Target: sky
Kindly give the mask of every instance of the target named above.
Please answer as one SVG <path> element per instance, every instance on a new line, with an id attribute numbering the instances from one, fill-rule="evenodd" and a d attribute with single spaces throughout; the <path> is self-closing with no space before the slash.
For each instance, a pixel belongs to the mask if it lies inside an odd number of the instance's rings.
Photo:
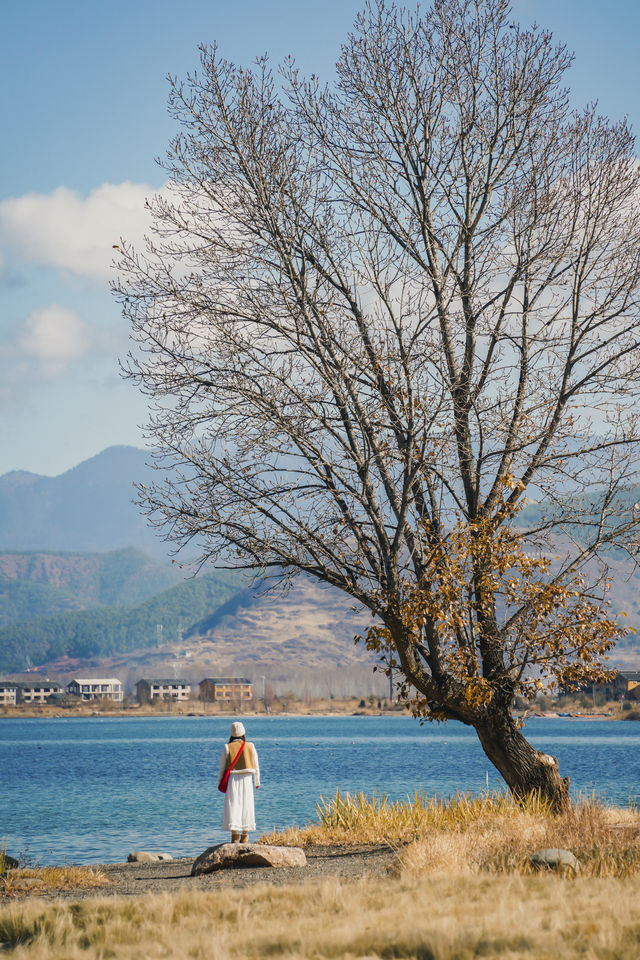
<path id="1" fill-rule="evenodd" d="M 330 81 L 339 49 L 363 0 L 249 0 L 109 0 L 6 0 L 2 6 L 0 48 L 2 147 L 0 154 L 0 475 L 16 468 L 54 477 L 113 444 L 144 445 L 145 404 L 135 388 L 119 376 L 118 360 L 128 350 L 128 332 L 110 288 L 112 248 L 121 238 L 140 242 L 147 226 L 143 200 L 161 187 L 164 178 L 155 158 L 162 156 L 175 129 L 167 113 L 167 73 L 183 77 L 198 66 L 198 44 L 216 42 L 223 57 L 245 66 L 266 51 L 275 63 L 293 53 L 302 71 Z M 575 106 L 598 100 L 599 110 L 616 120 L 628 115 L 634 129 L 640 130 L 640 79 L 637 55 L 640 7 L 636 0 L 513 0 L 513 16 L 525 23 L 535 20 L 576 53 L 569 79 Z"/>

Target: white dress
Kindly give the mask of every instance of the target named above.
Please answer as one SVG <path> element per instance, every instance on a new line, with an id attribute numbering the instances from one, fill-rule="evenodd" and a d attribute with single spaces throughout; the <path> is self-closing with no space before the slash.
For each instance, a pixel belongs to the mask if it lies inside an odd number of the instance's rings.
<path id="1" fill-rule="evenodd" d="M 223 821 L 223 829 L 227 831 L 240 832 L 256 831 L 254 799 L 253 785 L 260 787 L 260 775 L 257 751 L 254 745 L 247 742 L 253 749 L 254 766 L 250 769 L 235 772 L 235 768 L 230 774 L 224 800 Z M 229 750 L 225 743 L 220 758 L 220 779 L 226 769 Z"/>

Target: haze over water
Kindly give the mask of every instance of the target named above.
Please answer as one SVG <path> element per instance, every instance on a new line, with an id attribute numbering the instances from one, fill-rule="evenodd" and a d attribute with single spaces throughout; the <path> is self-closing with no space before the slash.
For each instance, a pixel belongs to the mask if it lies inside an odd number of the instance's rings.
<path id="1" fill-rule="evenodd" d="M 198 717 L 96 718 L 2 720 L 0 724 L 0 835 L 12 856 L 22 853 L 41 864 L 62 863 L 120 862 L 135 849 L 161 850 L 176 856 L 195 856 L 212 844 L 229 838 L 221 829 L 223 795 L 217 791 L 218 757 L 229 730 L 229 718 Z M 421 789 L 433 796 L 486 789 L 502 789 L 504 783 L 485 758 L 474 732 L 456 723 L 422 726 L 408 717 L 253 717 L 245 719 L 248 738 L 257 743 L 264 787 L 256 794 L 257 833 L 313 820 L 319 796 L 333 797 L 337 785 L 343 791 L 385 794 L 392 799 L 403 799 Z M 528 720 L 525 733 L 535 746 L 558 757 L 562 774 L 570 776 L 573 794 L 594 792 L 609 803 L 626 805 L 640 795 L 640 723 L 544 719 Z"/>

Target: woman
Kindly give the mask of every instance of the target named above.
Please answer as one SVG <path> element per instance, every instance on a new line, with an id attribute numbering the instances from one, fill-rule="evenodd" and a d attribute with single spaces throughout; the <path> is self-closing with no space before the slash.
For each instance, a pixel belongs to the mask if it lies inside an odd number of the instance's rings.
<path id="1" fill-rule="evenodd" d="M 254 780 L 256 789 L 260 788 L 260 775 L 257 751 L 253 743 L 246 741 L 244 725 L 236 720 L 231 726 L 229 742 L 224 745 L 220 758 L 219 781 L 233 764 L 225 796 L 223 818 L 223 829 L 231 831 L 231 842 L 248 843 L 248 832 L 256 830 L 255 821 L 253 786 Z"/>

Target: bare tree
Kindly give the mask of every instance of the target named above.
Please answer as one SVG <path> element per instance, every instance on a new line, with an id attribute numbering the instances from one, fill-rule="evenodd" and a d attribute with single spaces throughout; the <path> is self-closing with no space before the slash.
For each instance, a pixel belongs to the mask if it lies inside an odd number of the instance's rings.
<path id="1" fill-rule="evenodd" d="M 459 720 L 474 727 L 486 752 L 515 794 L 537 789 L 558 807 L 568 802 L 568 779 L 523 737 L 511 712 L 512 697 L 546 678 L 576 684 L 603 671 L 601 659 L 620 633 L 605 604 L 607 548 L 634 550 L 637 518 L 627 496 L 637 474 L 636 372 L 640 356 L 638 167 L 627 122 L 611 123 L 590 108 L 572 114 L 562 82 L 572 56 L 545 31 L 512 23 L 507 0 L 435 0 L 431 9 L 414 13 L 376 2 L 365 9 L 343 47 L 333 87 L 302 78 L 291 61 L 274 77 L 266 59 L 240 70 L 203 46 L 200 71 L 183 82 L 171 78 L 170 110 L 181 126 L 164 161 L 171 186 L 149 203 L 156 223 L 145 253 L 123 245 L 117 289 L 137 343 L 126 370 L 150 397 L 149 433 L 168 478 L 142 493 L 148 512 L 178 547 L 196 543 L 203 561 L 252 568 L 285 578 L 303 572 L 345 592 L 371 611 L 375 622 L 366 642 L 413 687 L 416 715 Z"/>

